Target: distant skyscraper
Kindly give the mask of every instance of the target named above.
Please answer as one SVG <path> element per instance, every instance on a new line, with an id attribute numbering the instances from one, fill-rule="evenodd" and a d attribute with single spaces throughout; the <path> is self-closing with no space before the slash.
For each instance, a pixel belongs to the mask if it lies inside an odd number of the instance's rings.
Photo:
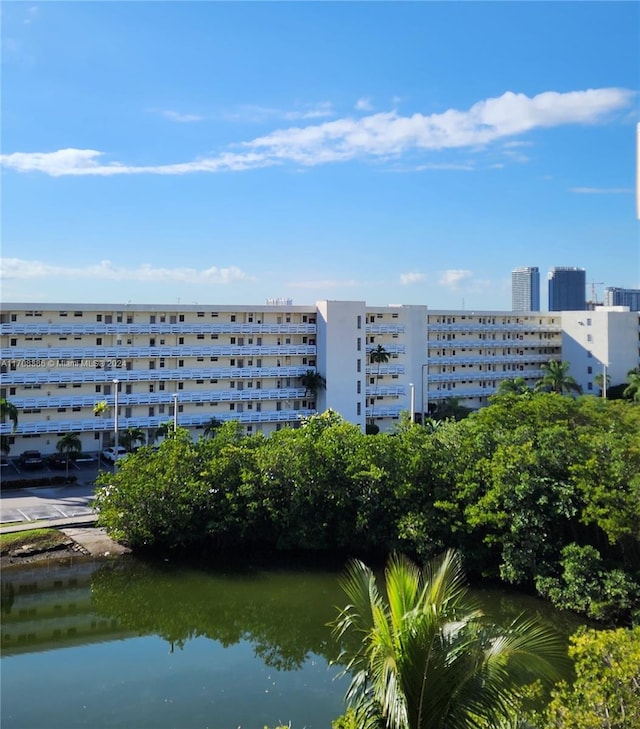
<path id="1" fill-rule="evenodd" d="M 538 267 L 520 267 L 512 270 L 512 311 L 540 311 L 540 277 Z"/>
<path id="2" fill-rule="evenodd" d="M 640 289 L 627 289 L 612 287 L 607 287 L 605 294 L 605 306 L 628 306 L 631 311 L 640 311 Z"/>
<path id="3" fill-rule="evenodd" d="M 548 311 L 581 311 L 586 310 L 586 274 L 585 269 L 573 267 L 553 267 L 548 275 Z"/>

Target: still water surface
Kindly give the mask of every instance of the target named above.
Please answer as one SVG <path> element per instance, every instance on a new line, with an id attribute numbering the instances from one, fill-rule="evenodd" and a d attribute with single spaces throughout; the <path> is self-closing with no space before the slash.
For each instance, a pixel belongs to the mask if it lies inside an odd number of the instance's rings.
<path id="1" fill-rule="evenodd" d="M 338 652 L 327 626 L 345 600 L 337 582 L 338 572 L 317 570 L 252 570 L 227 572 L 154 564 L 128 558 L 106 562 L 78 560 L 2 571 L 2 729 L 255 729 L 289 723 L 293 729 L 329 729 L 332 720 L 344 711 L 343 698 L 349 679 L 339 677 L 340 665 L 331 665 Z M 495 592 L 477 593 L 490 612 L 509 620 L 523 611 L 539 613 L 565 635 L 573 631 L 579 622 L 550 609 L 542 602 Z"/>

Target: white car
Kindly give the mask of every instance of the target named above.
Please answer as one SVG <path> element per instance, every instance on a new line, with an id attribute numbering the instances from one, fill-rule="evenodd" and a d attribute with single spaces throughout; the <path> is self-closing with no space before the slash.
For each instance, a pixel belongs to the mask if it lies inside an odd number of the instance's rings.
<path id="1" fill-rule="evenodd" d="M 116 454 L 116 447 L 110 447 L 102 451 L 102 458 L 107 461 L 111 463 L 115 463 L 116 459 L 120 459 L 127 455 L 127 452 L 125 448 L 120 445 L 117 449 L 117 457 Z"/>

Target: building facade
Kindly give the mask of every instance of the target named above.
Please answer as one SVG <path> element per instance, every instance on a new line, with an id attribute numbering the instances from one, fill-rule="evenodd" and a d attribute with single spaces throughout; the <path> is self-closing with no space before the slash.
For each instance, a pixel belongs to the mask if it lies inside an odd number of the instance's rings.
<path id="1" fill-rule="evenodd" d="M 374 423 L 382 430 L 391 429 L 404 411 L 422 415 L 450 397 L 473 409 L 485 405 L 502 380 L 522 377 L 532 386 L 541 376 L 542 363 L 565 358 L 568 342 L 562 328 L 566 313 L 440 311 L 417 305 L 372 307 L 361 301 L 321 301 L 311 306 L 293 306 L 290 302 L 252 306 L 171 306 L 76 304 L 5 304 L 0 319 L 2 353 L 0 394 L 18 408 L 19 424 L 14 434 L 10 421 L 0 425 L 0 432 L 9 439 L 13 458 L 29 448 L 50 454 L 65 433 L 78 433 L 85 452 L 97 452 L 113 443 L 117 400 L 118 430 L 141 429 L 148 443 L 157 439 L 160 427 L 174 420 L 198 438 L 212 421 L 238 420 L 247 434 L 298 426 L 302 417 L 331 408 L 364 430 L 366 423 Z M 627 370 L 638 364 L 638 315 L 631 316 L 624 336 L 632 341 L 624 360 Z M 302 379 L 310 371 L 323 375 L 327 387 L 311 393 Z M 372 361 L 371 353 L 379 347 L 385 354 L 383 361 Z M 105 402 L 108 410 L 96 416 L 94 407 Z M 617 340 L 611 345 L 615 350 L 622 346 Z"/>
<path id="2" fill-rule="evenodd" d="M 604 304 L 608 307 L 613 307 L 622 306 L 629 307 L 630 311 L 640 311 L 640 289 L 628 289 L 613 287 L 607 287 L 605 291 L 605 299 Z"/>
<path id="3" fill-rule="evenodd" d="M 512 270 L 512 311 L 517 312 L 525 312 L 527 311 L 536 312 L 540 311 L 540 276 L 538 267 L 521 267 Z"/>
<path id="4" fill-rule="evenodd" d="M 553 267 L 548 275 L 548 311 L 584 311 L 586 307 L 586 273 L 584 269 L 573 267 Z"/>

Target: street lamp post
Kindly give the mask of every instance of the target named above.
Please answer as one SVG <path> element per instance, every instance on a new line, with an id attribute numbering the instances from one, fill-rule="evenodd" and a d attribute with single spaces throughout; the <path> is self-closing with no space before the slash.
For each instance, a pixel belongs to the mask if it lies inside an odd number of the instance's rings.
<path id="1" fill-rule="evenodd" d="M 173 393 L 174 409 L 173 418 L 174 434 L 177 430 L 178 424 L 178 395 L 176 392 L 174 395 Z"/>
<path id="2" fill-rule="evenodd" d="M 119 435 L 118 428 L 119 424 L 118 420 L 119 414 L 118 395 L 119 379 L 114 379 L 112 380 L 114 387 L 114 469 L 116 468 L 119 454 L 118 450 L 119 448 Z"/>
<path id="3" fill-rule="evenodd" d="M 414 383 L 409 383 L 410 393 L 410 417 L 411 423 L 415 423 L 415 388 Z"/>

